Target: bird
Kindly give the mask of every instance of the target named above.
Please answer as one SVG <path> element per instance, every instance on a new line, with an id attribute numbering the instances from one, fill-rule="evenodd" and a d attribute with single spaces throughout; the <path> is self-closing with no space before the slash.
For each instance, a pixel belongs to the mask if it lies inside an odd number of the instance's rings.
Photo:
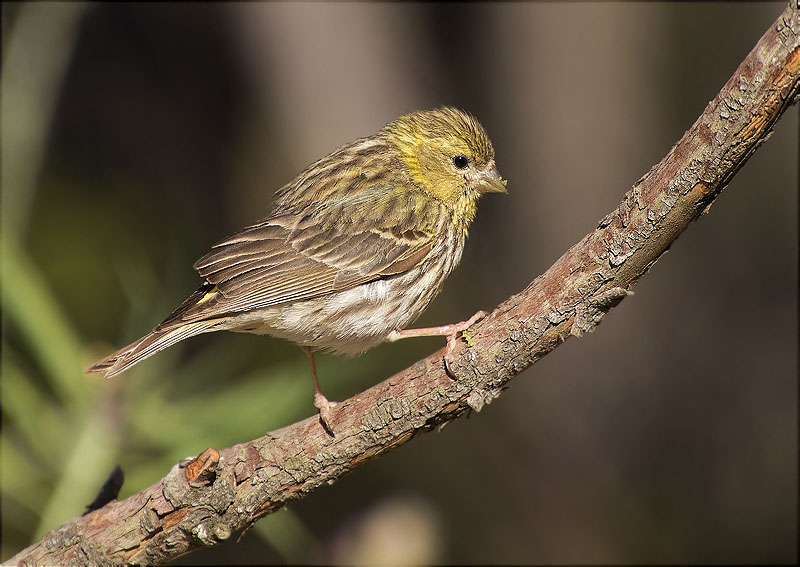
<path id="1" fill-rule="evenodd" d="M 446 278 L 460 262 L 470 226 L 476 215 L 478 199 L 484 194 L 508 192 L 495 163 L 493 146 L 482 124 L 470 113 L 449 106 L 403 114 L 373 135 L 354 140 L 315 162 L 275 193 L 271 212 L 263 219 L 214 244 L 209 252 L 193 264 L 203 281 L 199 288 L 148 334 L 89 367 L 86 373 L 103 372 L 108 379 L 162 350 L 197 334 L 223 330 L 269 335 L 297 343 L 307 354 L 314 386 L 314 404 L 326 429 L 337 402 L 328 401 L 320 389 L 314 358 L 315 350 L 353 356 L 384 342 L 410 337 L 439 335 L 447 337 L 448 353 L 452 351 L 462 333 L 487 313 L 480 311 L 461 323 L 406 330 L 440 291 Z"/>

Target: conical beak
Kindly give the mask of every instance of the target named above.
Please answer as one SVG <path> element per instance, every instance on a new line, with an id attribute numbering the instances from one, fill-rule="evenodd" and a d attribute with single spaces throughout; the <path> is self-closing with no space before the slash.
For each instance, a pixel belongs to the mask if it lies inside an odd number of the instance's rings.
<path id="1" fill-rule="evenodd" d="M 506 186 L 507 181 L 502 179 L 494 163 L 490 163 L 492 164 L 484 171 L 480 174 L 478 186 L 481 193 L 508 193 Z"/>

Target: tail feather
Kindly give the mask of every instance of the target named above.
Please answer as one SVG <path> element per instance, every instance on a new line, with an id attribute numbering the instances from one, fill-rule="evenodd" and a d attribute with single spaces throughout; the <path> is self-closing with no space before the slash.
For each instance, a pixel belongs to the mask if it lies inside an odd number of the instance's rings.
<path id="1" fill-rule="evenodd" d="M 109 378 L 122 372 L 141 361 L 166 348 L 182 340 L 198 334 L 211 331 L 220 324 L 222 320 L 217 319 L 196 322 L 164 329 L 158 329 L 87 368 L 85 373 L 105 372 L 105 377 Z"/>

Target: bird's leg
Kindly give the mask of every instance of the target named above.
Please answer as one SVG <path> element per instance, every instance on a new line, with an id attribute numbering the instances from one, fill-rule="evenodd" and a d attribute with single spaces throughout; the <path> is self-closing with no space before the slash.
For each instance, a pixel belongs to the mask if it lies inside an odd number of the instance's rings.
<path id="1" fill-rule="evenodd" d="M 404 338 L 428 336 L 447 336 L 447 349 L 445 355 L 445 364 L 447 365 L 451 362 L 452 354 L 457 344 L 459 336 L 476 322 L 489 314 L 484 311 L 479 311 L 467 320 L 459 323 L 431 327 L 400 330 L 394 330 L 388 335 L 387 340 L 393 342 Z"/>
<path id="2" fill-rule="evenodd" d="M 338 404 L 328 400 L 321 391 L 318 380 L 313 352 L 313 348 L 302 346 L 308 358 L 315 390 L 314 399 L 314 406 L 318 409 L 322 423 L 326 430 L 332 434 L 332 430 L 329 424 L 333 408 Z"/>

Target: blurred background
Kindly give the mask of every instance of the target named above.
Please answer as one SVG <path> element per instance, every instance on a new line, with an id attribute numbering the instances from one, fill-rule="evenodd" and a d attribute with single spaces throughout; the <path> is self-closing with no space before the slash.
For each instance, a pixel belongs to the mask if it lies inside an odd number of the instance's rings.
<path id="1" fill-rule="evenodd" d="M 483 199 L 461 266 L 417 325 L 457 322 L 518 292 L 596 225 L 689 127 L 782 10 L 784 3 L 553 4 L 154 4 L 2 3 L 2 284 L 2 560 L 84 510 L 116 463 L 126 471 L 121 499 L 157 482 L 180 458 L 251 439 L 315 413 L 306 359 L 300 348 L 276 339 L 223 332 L 197 337 L 161 353 L 111 381 L 81 373 L 90 363 L 146 333 L 200 284 L 191 266 L 217 240 L 268 214 L 272 193 L 313 161 L 354 138 L 369 135 L 402 113 L 447 104 L 470 110 L 491 135 L 510 195 Z M 797 241 L 798 110 L 795 106 L 704 217 L 692 226 L 592 335 L 568 342 L 512 382 L 512 388 L 480 413 L 423 436 L 258 523 L 240 545 L 231 541 L 184 557 L 176 564 L 379 563 L 403 564 L 792 563 L 797 559 Z M 326 355 L 317 358 L 323 389 L 332 400 L 352 396 L 444 345 L 432 337 L 381 346 L 355 360 Z"/>

